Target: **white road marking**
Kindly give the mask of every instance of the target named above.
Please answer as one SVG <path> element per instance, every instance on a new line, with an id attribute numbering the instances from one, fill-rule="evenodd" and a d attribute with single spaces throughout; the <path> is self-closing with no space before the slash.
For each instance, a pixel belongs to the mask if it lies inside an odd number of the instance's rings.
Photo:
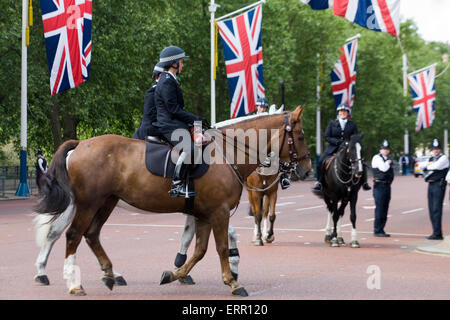
<path id="1" fill-rule="evenodd" d="M 316 206 L 303 208 L 294 209 L 297 211 L 302 211 L 307 210 L 321 208 L 325 206 L 323 205 L 318 205 L 320 206 Z"/>
<path id="2" fill-rule="evenodd" d="M 293 196 L 287 196 L 281 197 L 278 199 L 286 199 L 297 198 L 304 197 L 304 195 L 297 195 Z"/>
<path id="3" fill-rule="evenodd" d="M 112 226 L 135 227 L 154 227 L 175 228 L 184 228 L 184 225 L 163 225 L 141 224 L 106 224 L 103 226 Z M 285 231 L 304 232 L 324 232 L 326 229 L 315 229 L 293 228 L 274 228 L 275 231 L 282 231 L 287 232 Z M 429 235 L 427 234 L 423 234 L 401 233 L 396 233 L 390 232 L 391 235 L 409 236 L 413 236 L 422 237 Z M 240 227 L 234 226 L 234 229 L 241 230 L 249 230 L 253 231 L 255 229 L 252 227 Z M 373 231 L 358 231 L 358 233 L 363 234 L 373 234 Z M 350 231 L 342 231 L 347 233 L 351 233 L 351 229 Z"/>
<path id="4" fill-rule="evenodd" d="M 296 204 L 296 202 L 282 202 L 280 203 L 276 203 L 276 205 L 277 207 L 282 206 L 290 205 L 292 204 Z"/>
<path id="5" fill-rule="evenodd" d="M 407 214 L 415 212 L 424 210 L 424 208 L 416 208 L 418 209 L 414 209 L 401 212 L 401 214 Z"/>
<path id="6" fill-rule="evenodd" d="M 362 206 L 363 209 L 374 209 L 377 207 L 375 206 Z"/>

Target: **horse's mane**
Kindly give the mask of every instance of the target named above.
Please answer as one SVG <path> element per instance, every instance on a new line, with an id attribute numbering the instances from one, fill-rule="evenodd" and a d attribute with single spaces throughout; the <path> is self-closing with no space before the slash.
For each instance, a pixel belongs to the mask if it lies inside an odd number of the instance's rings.
<path id="1" fill-rule="evenodd" d="M 273 117 L 286 114 L 290 112 L 287 111 L 282 112 L 284 113 L 268 114 L 260 114 L 243 117 L 227 120 L 215 124 L 214 127 L 221 130 L 232 127 L 233 126 L 237 124 L 241 124 L 250 123 L 260 119 Z"/>

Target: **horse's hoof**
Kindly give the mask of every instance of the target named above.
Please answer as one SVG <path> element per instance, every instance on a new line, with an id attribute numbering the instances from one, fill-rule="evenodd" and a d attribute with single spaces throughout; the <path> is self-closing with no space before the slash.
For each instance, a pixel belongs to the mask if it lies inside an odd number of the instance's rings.
<path id="1" fill-rule="evenodd" d="M 86 292 L 84 290 L 82 286 L 79 287 L 81 288 L 74 288 L 70 290 L 70 295 L 77 296 L 85 296 L 86 294 Z"/>
<path id="2" fill-rule="evenodd" d="M 35 277 L 35 282 L 40 283 L 38 284 L 46 285 L 46 286 L 50 284 L 49 281 L 48 277 L 45 275 L 38 275 L 36 276 Z"/>
<path id="3" fill-rule="evenodd" d="M 176 268 L 179 268 L 185 264 L 187 257 L 187 255 L 185 254 L 177 253 L 174 264 Z"/>
<path id="4" fill-rule="evenodd" d="M 179 278 L 178 281 L 183 284 L 190 285 L 194 285 L 195 283 L 193 279 L 190 275 L 187 275 L 187 276 L 183 278 Z"/>
<path id="5" fill-rule="evenodd" d="M 355 240 L 351 242 L 351 248 L 360 248 L 360 245 L 358 241 Z"/>
<path id="6" fill-rule="evenodd" d="M 258 240 L 254 240 L 253 243 L 255 246 L 263 246 L 264 245 L 262 240 L 260 239 Z"/>
<path id="7" fill-rule="evenodd" d="M 244 287 L 239 287 L 235 289 L 232 292 L 233 295 L 239 295 L 237 296 L 247 297 L 248 295 L 248 294 Z"/>
<path id="8" fill-rule="evenodd" d="M 337 240 L 340 246 L 345 246 L 345 242 L 343 238 L 342 237 L 338 237 Z"/>
<path id="9" fill-rule="evenodd" d="M 272 243 L 274 240 L 274 236 L 272 235 L 268 237 L 264 237 L 263 240 L 265 243 Z"/>
<path id="10" fill-rule="evenodd" d="M 102 281 L 108 289 L 112 290 L 114 286 L 115 282 L 114 278 L 106 277 L 104 277 L 103 276 Z"/>
<path id="11" fill-rule="evenodd" d="M 161 285 L 169 283 L 173 281 L 173 279 L 172 272 L 168 271 L 164 271 L 161 277 L 160 284 Z"/>
<path id="12" fill-rule="evenodd" d="M 338 247 L 340 246 L 338 240 L 335 238 L 333 238 L 330 243 L 330 246 L 333 247 Z"/>
<path id="13" fill-rule="evenodd" d="M 127 286 L 127 282 L 126 281 L 122 276 L 119 276 L 114 278 L 115 282 L 115 285 L 120 286 Z"/>
<path id="14" fill-rule="evenodd" d="M 324 239 L 325 243 L 330 243 L 332 238 L 331 239 L 331 235 L 326 235 L 325 237 L 325 241 Z"/>

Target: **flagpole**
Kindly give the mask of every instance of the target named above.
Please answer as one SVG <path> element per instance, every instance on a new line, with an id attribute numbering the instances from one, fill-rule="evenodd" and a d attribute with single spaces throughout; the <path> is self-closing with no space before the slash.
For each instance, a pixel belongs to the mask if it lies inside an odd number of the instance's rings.
<path id="1" fill-rule="evenodd" d="M 317 100 L 316 115 L 316 171 L 316 179 L 317 177 L 318 167 L 320 159 L 320 156 L 322 152 L 321 139 L 321 116 L 320 95 L 321 88 L 320 85 L 320 53 L 317 53 L 317 65 L 316 86 L 316 96 Z"/>
<path id="2" fill-rule="evenodd" d="M 247 6 L 237 10 L 225 15 L 220 17 L 216 19 L 216 21 L 220 21 L 236 14 L 241 12 L 258 5 L 266 2 L 266 0 L 263 0 L 256 2 Z"/>
<path id="3" fill-rule="evenodd" d="M 20 162 L 20 182 L 16 191 L 15 195 L 23 197 L 29 197 L 29 190 L 27 182 L 27 53 L 26 36 L 27 21 L 28 5 L 27 0 L 22 0 L 22 55 L 21 86 L 21 139 Z"/>
<path id="4" fill-rule="evenodd" d="M 215 85 L 215 78 L 214 76 L 215 70 L 214 71 L 215 66 L 215 15 L 216 9 L 220 6 L 217 4 L 215 4 L 215 0 L 211 0 L 209 8 L 211 14 L 210 29 L 211 44 L 210 42 L 211 48 L 210 47 L 211 59 L 211 68 L 210 72 L 211 82 L 211 121 L 210 126 L 214 126 L 216 122 L 216 108 Z"/>

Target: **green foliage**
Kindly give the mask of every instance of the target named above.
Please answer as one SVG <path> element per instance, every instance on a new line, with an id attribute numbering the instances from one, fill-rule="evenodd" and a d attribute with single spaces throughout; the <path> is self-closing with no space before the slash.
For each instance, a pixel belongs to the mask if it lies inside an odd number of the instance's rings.
<path id="1" fill-rule="evenodd" d="M 122 1 L 93 1 L 93 41 L 90 80 L 76 88 L 51 97 L 49 86 L 49 76 L 39 1 L 34 1 L 34 25 L 31 29 L 30 44 L 28 48 L 28 139 L 29 153 L 34 155 L 34 150 L 41 148 L 47 156 L 52 154 L 63 141 L 72 138 L 82 139 L 108 133 L 132 136 L 141 119 L 145 92 L 151 84 L 152 71 L 162 49 L 170 44 L 182 47 L 191 58 L 185 60 L 185 67 L 180 77 L 187 109 L 206 118 L 210 118 L 210 15 L 207 0 L 170 1 L 166 0 L 126 0 Z M 360 131 L 365 131 L 366 158 L 370 157 L 384 137 L 390 141 L 394 152 L 403 151 L 403 129 L 408 128 L 413 149 L 423 143 L 428 144 L 434 136 L 442 139 L 442 132 L 450 113 L 450 71 L 436 80 L 436 118 L 432 127 L 418 133 L 414 132 L 416 114 L 408 109 L 412 102 L 410 96 L 403 98 L 402 79 L 402 56 L 398 40 L 389 35 L 367 30 L 333 15 L 330 10 L 314 11 L 297 0 L 268 0 L 263 6 L 263 27 L 264 79 L 269 103 L 281 104 L 281 83 L 285 84 L 285 100 L 289 110 L 305 103 L 304 124 L 309 150 L 315 155 L 316 107 L 318 103 L 316 95 L 317 77 L 319 73 L 320 97 L 323 131 L 329 120 L 336 116 L 329 74 L 346 39 L 358 33 L 362 35 L 359 45 L 355 101 L 353 118 Z M 4 10 L 0 11 L 0 127 L 0 146 L 13 140 L 17 149 L 20 138 L 21 1 L 5 0 Z M 401 25 L 401 41 L 409 60 L 409 72 L 438 61 L 437 74 L 442 70 L 441 55 L 449 52 L 449 45 L 441 43 L 426 43 L 417 33 L 417 28 L 410 20 Z M 220 38 L 218 44 L 219 61 L 216 84 L 217 121 L 228 119 L 230 114 L 228 87 Z M 251 3 L 241 0 L 221 1 L 216 18 Z"/>

